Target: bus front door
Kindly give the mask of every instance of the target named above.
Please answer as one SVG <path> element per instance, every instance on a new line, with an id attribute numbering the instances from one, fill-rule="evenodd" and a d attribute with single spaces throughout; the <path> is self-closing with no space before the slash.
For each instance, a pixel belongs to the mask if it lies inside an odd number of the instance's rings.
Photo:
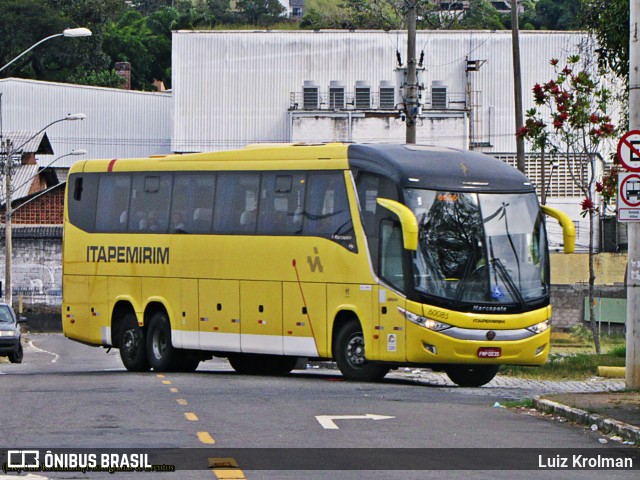
<path id="1" fill-rule="evenodd" d="M 405 299 L 394 291 L 383 286 L 378 286 L 377 311 L 377 323 L 374 327 L 374 345 L 377 360 L 400 362 L 406 361 L 405 343 L 405 320 L 399 308 L 405 309 Z"/>

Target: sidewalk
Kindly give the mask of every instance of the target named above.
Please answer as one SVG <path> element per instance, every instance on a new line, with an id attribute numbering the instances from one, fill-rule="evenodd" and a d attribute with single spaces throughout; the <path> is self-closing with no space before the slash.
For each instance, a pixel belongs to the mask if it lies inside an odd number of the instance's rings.
<path id="1" fill-rule="evenodd" d="M 636 446 L 640 446 L 640 391 L 625 391 L 626 386 L 624 379 L 618 378 L 594 377 L 588 380 L 579 381 L 532 380 L 498 375 L 488 384 L 479 388 L 465 389 L 465 393 L 473 395 L 502 396 L 507 400 L 521 401 L 532 397 L 536 409 L 543 413 L 549 413 L 589 426 L 604 434 L 618 437 L 621 442 L 633 442 Z M 401 369 L 391 373 L 387 377 L 403 378 L 434 386 L 458 388 L 448 378 L 445 374 L 419 369 Z"/>
<path id="2" fill-rule="evenodd" d="M 640 391 L 628 391 L 626 392 L 575 393 L 565 393 L 550 395 L 543 395 L 534 399 L 535 408 L 545 413 L 552 413 L 582 424 L 591 425 L 593 429 L 603 433 L 620 437 L 626 441 L 633 442 L 640 447 Z"/>

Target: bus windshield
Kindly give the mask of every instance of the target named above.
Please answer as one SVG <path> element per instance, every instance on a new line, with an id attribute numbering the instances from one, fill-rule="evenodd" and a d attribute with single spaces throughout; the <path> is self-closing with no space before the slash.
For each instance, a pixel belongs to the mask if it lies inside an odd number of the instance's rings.
<path id="1" fill-rule="evenodd" d="M 419 246 L 414 258 L 414 288 L 420 293 L 443 299 L 447 303 L 462 308 L 464 304 L 471 304 L 476 311 L 503 312 L 501 306 L 517 306 L 525 308 L 525 304 L 546 298 L 549 294 L 549 271 L 546 234 L 535 193 L 504 194 L 439 191 L 420 189 L 405 189 L 406 202 L 416 215 L 419 227 Z"/>

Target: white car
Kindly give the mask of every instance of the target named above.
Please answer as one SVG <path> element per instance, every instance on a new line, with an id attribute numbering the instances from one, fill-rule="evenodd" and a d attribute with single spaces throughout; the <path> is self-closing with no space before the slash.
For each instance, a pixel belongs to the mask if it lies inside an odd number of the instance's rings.
<path id="1" fill-rule="evenodd" d="M 4 303 L 0 303 L 0 356 L 7 356 L 11 363 L 21 363 L 23 358 L 23 350 L 21 342 L 21 333 L 19 324 L 25 322 L 27 318 L 21 317 L 17 318 L 13 308 L 9 305 Z"/>

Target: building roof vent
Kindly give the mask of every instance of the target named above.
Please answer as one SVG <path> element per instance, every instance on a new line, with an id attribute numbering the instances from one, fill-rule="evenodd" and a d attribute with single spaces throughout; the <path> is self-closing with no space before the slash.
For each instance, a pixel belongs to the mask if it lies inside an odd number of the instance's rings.
<path id="1" fill-rule="evenodd" d="M 315 82 L 311 80 L 305 80 L 303 86 L 303 109 L 308 110 L 315 110 L 319 109 L 319 85 Z"/>
<path id="2" fill-rule="evenodd" d="M 395 84 L 391 81 L 384 80 L 380 81 L 379 88 L 379 109 L 391 110 L 395 109 L 396 102 L 395 101 Z"/>
<path id="3" fill-rule="evenodd" d="M 366 81 L 362 80 L 357 80 L 355 86 L 355 109 L 371 109 L 371 88 L 370 84 Z"/>
<path id="4" fill-rule="evenodd" d="M 337 109 L 345 109 L 345 88 L 344 84 L 339 81 L 331 80 L 329 86 L 329 101 L 330 109 L 334 110 Z"/>

